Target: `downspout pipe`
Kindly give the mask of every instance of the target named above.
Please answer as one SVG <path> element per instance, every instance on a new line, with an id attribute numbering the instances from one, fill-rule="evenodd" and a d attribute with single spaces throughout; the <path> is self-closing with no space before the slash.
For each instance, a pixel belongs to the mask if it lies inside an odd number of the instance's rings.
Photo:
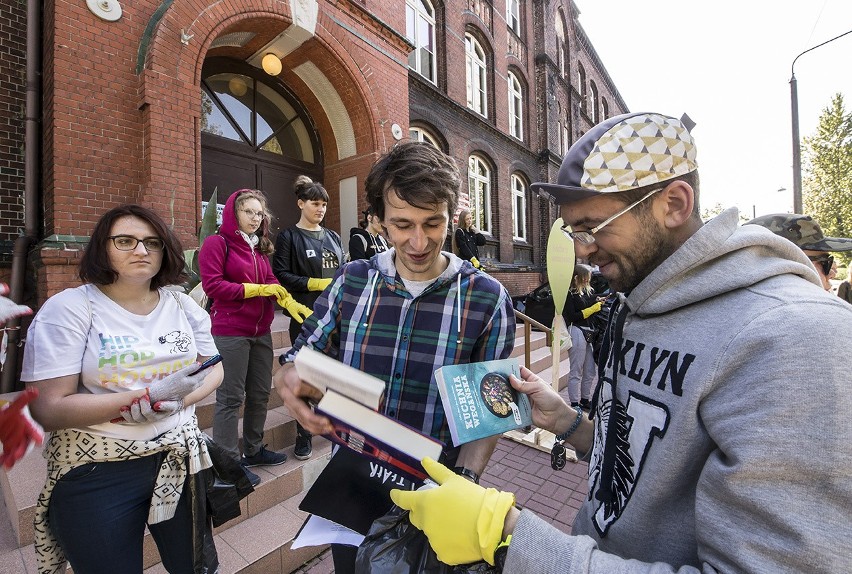
<path id="1" fill-rule="evenodd" d="M 38 224 L 38 189 L 39 177 L 41 97 L 41 8 L 39 0 L 27 0 L 26 66 L 25 173 L 24 204 L 24 234 L 18 237 L 14 244 L 10 281 L 10 298 L 19 303 L 23 298 L 28 254 L 32 245 L 37 242 Z M 21 339 L 20 322 L 17 318 L 7 322 L 8 336 L 7 357 L 0 379 L 0 392 L 6 393 L 16 389 L 19 353 L 19 346 Z"/>

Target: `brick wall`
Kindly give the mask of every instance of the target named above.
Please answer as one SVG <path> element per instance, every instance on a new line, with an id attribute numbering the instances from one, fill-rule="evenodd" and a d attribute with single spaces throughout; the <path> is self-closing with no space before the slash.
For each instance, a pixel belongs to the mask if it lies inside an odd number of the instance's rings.
<path id="1" fill-rule="evenodd" d="M 12 245 L 24 226 L 23 209 L 24 181 L 25 177 L 24 169 L 26 62 L 26 6 L 25 2 L 5 1 L 0 3 L 0 266 L 8 265 L 11 260 Z"/>

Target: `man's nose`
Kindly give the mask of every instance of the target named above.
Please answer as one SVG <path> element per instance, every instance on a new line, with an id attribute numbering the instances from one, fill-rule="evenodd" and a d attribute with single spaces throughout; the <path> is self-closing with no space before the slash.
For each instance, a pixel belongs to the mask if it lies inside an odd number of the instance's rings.
<path id="1" fill-rule="evenodd" d="M 416 250 L 421 250 L 425 249 L 428 243 L 428 238 L 424 230 L 420 227 L 414 227 L 411 238 L 409 242 Z"/>

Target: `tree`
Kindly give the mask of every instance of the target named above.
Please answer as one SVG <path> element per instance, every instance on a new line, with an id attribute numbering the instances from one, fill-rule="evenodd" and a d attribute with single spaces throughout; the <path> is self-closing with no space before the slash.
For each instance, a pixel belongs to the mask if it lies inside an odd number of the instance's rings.
<path id="1" fill-rule="evenodd" d="M 832 99 L 831 104 L 822 111 L 816 133 L 812 136 L 804 138 L 804 152 L 803 204 L 805 213 L 817 220 L 827 236 L 844 237 L 852 237 L 852 113 L 846 112 L 842 94 L 838 93 Z M 848 263 L 851 255 L 847 252 L 839 254 L 839 258 Z"/>

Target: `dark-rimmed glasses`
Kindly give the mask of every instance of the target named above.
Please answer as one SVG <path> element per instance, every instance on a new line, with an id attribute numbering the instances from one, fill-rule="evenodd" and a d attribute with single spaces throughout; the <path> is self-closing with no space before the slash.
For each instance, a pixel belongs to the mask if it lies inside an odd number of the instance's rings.
<path id="1" fill-rule="evenodd" d="M 834 256 L 826 254 L 820 254 L 822 255 L 814 256 L 808 255 L 809 260 L 813 262 L 814 264 L 819 263 L 825 276 L 828 276 L 833 266 L 834 262 Z"/>
<path id="2" fill-rule="evenodd" d="M 157 237 L 150 237 L 142 239 L 126 235 L 109 236 L 117 250 L 124 251 L 134 251 L 137 247 L 139 243 L 142 243 L 145 249 L 149 252 L 158 252 L 164 250 L 164 244 L 163 240 Z"/>
<path id="3" fill-rule="evenodd" d="M 641 198 L 602 222 L 588 231 L 584 231 L 576 232 L 572 230 L 568 224 L 562 225 L 561 231 L 569 238 L 585 245 L 589 245 L 595 242 L 594 234 L 609 224 L 617 218 L 625 214 L 655 193 L 666 188 L 661 187 L 650 191 Z"/>

